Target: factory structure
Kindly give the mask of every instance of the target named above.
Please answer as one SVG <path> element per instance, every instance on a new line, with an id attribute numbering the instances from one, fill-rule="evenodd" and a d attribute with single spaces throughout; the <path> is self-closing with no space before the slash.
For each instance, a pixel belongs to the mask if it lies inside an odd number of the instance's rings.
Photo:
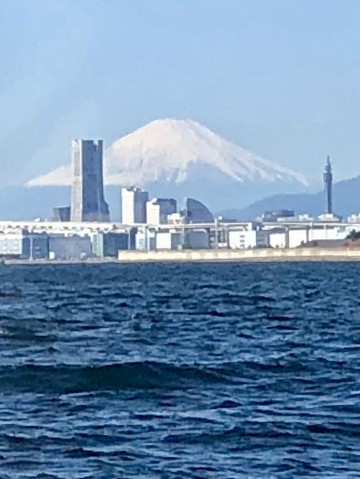
<path id="1" fill-rule="evenodd" d="M 7 259 L 48 260 L 83 260 L 93 258 L 118 258 L 119 252 L 128 250 L 147 251 L 223 249 L 284 248 L 295 248 L 306 246 L 334 247 L 345 245 L 347 237 L 355 230 L 360 231 L 360 222 L 330 222 L 310 219 L 294 222 L 290 219 L 286 222 L 281 220 L 271 223 L 250 222 L 238 223 L 226 222 L 216 218 L 212 223 L 185 223 L 182 214 L 171 214 L 167 224 L 150 224 L 124 225 L 120 223 L 31 222 L 17 222 L 7 221 L 0 222 L 0 257 Z"/>
<path id="2" fill-rule="evenodd" d="M 103 141 L 73 140 L 72 145 L 72 156 L 73 176 L 71 206 L 54 208 L 53 220 L 26 222 L 0 221 L 0 258 L 32 260 L 83 260 L 93 258 L 118 258 L 125 250 L 150 251 L 183 250 L 276 248 L 296 248 L 304 246 L 334 247 L 344 245 L 352 230 L 360 231 L 360 216 L 352 216 L 345 221 L 333 214 L 332 167 L 328 156 L 323 176 L 326 204 L 325 213 L 316 219 L 305 215 L 298 216 L 291 210 L 267 211 L 254 221 L 238 222 L 214 216 L 202 202 L 194 198 L 187 198 L 180 206 L 174 198 L 150 197 L 149 192 L 135 186 L 121 187 L 121 222 L 115 223 L 110 222 L 109 208 L 104 196 L 103 167 Z"/>

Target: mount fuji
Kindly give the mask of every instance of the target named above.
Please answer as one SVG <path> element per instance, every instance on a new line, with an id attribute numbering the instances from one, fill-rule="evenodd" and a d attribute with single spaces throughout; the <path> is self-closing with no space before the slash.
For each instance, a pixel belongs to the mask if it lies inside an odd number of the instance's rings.
<path id="1" fill-rule="evenodd" d="M 134 185 L 144 186 L 157 182 L 172 182 L 179 184 L 194 179 L 194 169 L 201 168 L 207 169 L 212 168 L 232 180 L 240 183 L 261 181 L 273 183 L 278 182 L 288 182 L 307 185 L 305 178 L 300 174 L 259 157 L 244 149 L 224 139 L 207 128 L 191 120 L 156 120 L 116 141 L 106 150 L 105 161 L 105 183 L 109 185 Z M 29 181 L 27 186 L 69 186 L 71 182 L 71 172 L 70 165 L 65 165 L 49 173 Z"/>
<path id="2" fill-rule="evenodd" d="M 136 185 L 150 190 L 152 196 L 170 196 L 180 200 L 187 196 L 193 196 L 208 204 L 210 208 L 217 210 L 231 206 L 240 207 L 267 195 L 303 191 L 307 185 L 307 181 L 301 174 L 260 157 L 228 141 L 195 121 L 167 119 L 152 122 L 114 142 L 105 152 L 104 169 L 104 180 L 110 197 L 116 197 L 113 187 Z M 26 185 L 39 191 L 39 187 L 70 187 L 72 179 L 71 165 L 64 165 L 59 168 L 29 181 Z"/>
<path id="3" fill-rule="evenodd" d="M 113 185 L 117 187 L 134 185 L 149 189 L 152 196 L 170 196 L 180 200 L 187 196 L 193 196 L 208 204 L 215 211 L 224 208 L 244 206 L 258 199 L 271 194 L 303 191 L 307 185 L 307 181 L 302 174 L 260 157 L 223 138 L 204 126 L 192 120 L 163 119 L 154 121 L 114 142 L 105 152 L 104 169 L 104 179 L 110 197 L 115 197 Z M 71 165 L 64 165 L 59 168 L 29 181 L 26 186 L 37 190 L 41 187 L 70 187 L 72 179 Z"/>

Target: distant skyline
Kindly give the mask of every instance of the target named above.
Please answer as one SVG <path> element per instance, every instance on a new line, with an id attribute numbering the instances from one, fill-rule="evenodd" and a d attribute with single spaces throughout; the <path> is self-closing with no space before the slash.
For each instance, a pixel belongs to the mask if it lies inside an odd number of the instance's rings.
<path id="1" fill-rule="evenodd" d="M 0 31 L 2 70 L 0 78 L 0 135 L 2 172 L 0 187 L 19 184 L 70 161 L 72 138 L 104 138 L 106 147 L 122 136 L 157 118 L 187 118 L 202 123 L 231 141 L 263 157 L 299 171 L 320 183 L 327 154 L 331 155 L 335 181 L 360 174 L 360 80 L 358 49 L 360 42 L 360 2 L 353 0 L 303 0 L 182 0 L 177 2 L 138 0 L 33 0 L 29 2 L 0 0 Z"/>

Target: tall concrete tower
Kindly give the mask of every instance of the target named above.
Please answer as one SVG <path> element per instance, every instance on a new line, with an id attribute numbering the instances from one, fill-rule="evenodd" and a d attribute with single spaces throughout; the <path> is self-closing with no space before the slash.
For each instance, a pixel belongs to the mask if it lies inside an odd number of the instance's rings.
<path id="1" fill-rule="evenodd" d="M 332 168 L 330 160 L 330 158 L 328 155 L 327 160 L 323 176 L 323 178 L 325 186 L 326 200 L 327 204 L 326 211 L 327 214 L 333 214 L 333 179 Z"/>
<path id="2" fill-rule="evenodd" d="M 72 140 L 72 147 L 73 182 L 72 189 L 71 216 L 71 221 L 77 222 L 88 221 L 109 221 L 109 208 L 104 198 L 103 167 L 103 143 L 101 139 L 96 142 L 89 140 Z"/>

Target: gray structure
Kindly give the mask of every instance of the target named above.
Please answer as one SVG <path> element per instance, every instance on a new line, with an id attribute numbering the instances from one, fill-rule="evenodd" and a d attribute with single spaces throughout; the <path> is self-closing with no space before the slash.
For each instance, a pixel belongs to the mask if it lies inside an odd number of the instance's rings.
<path id="1" fill-rule="evenodd" d="M 53 234 L 49 236 L 49 255 L 50 259 L 65 260 L 77 260 L 86 258 L 92 256 L 92 245 L 91 240 L 89 236 L 80 236 L 76 235 L 66 236 L 60 234 L 58 235 Z"/>
<path id="2" fill-rule="evenodd" d="M 53 221 L 65 222 L 69 222 L 71 217 L 71 210 L 70 206 L 65 206 L 67 207 L 54 207 L 53 210 Z"/>
<path id="3" fill-rule="evenodd" d="M 75 222 L 90 221 L 109 221 L 109 208 L 104 198 L 103 169 L 103 141 L 99 139 L 97 143 L 91 140 L 72 140 L 72 147 L 73 183 L 72 190 L 71 213 L 71 221 Z"/>
<path id="4" fill-rule="evenodd" d="M 193 198 L 186 198 L 186 223 L 199 224 L 210 223 L 214 222 L 214 217 L 208 208 L 200 201 Z"/>
<path id="5" fill-rule="evenodd" d="M 119 250 L 126 250 L 130 249 L 130 233 L 120 233 L 110 232 L 108 233 L 99 233 L 94 236 L 92 242 L 93 254 L 98 257 L 104 258 L 109 257 L 117 258 Z"/>
<path id="6" fill-rule="evenodd" d="M 295 218 L 295 211 L 291 209 L 287 209 L 282 209 L 270 211 L 265 211 L 260 220 L 264 222 L 277 222 L 282 219 L 288 219 Z"/>
<path id="7" fill-rule="evenodd" d="M 333 213 L 333 198 L 332 185 L 333 181 L 332 168 L 330 160 L 330 158 L 328 155 L 323 178 L 325 186 L 326 198 L 326 213 L 330 215 L 334 214 Z"/>
<path id="8" fill-rule="evenodd" d="M 210 235 L 208 230 L 204 229 L 202 230 L 190 230 L 187 234 L 186 240 L 187 240 L 186 246 L 189 248 L 194 249 L 206 249 L 210 248 Z"/>

